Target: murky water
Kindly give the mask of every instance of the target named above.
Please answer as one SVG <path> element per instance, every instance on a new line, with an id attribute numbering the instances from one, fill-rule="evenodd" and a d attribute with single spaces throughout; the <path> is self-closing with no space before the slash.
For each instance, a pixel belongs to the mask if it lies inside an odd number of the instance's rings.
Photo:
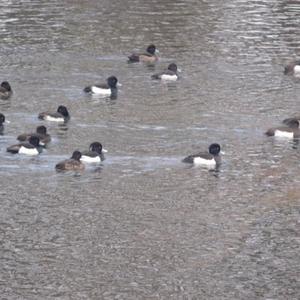
<path id="1" fill-rule="evenodd" d="M 299 55 L 300 5 L 298 1 L 261 0 L 203 1 L 190 0 L 168 1 L 114 1 L 2 0 L 0 4 L 0 79 L 10 81 L 15 92 L 9 101 L 0 101 L 0 110 L 10 122 L 0 138 L 0 171 L 1 177 L 0 232 L 1 236 L 0 259 L 0 285 L 1 299 L 300 299 L 299 205 L 300 197 L 299 148 L 297 144 L 265 137 L 263 133 L 268 128 L 299 111 L 300 80 L 283 75 L 283 65 Z M 46 124 L 54 140 L 39 157 L 31 158 L 6 154 L 6 147 L 14 143 L 17 134 L 33 130 L 42 123 L 37 118 L 38 112 L 56 109 L 59 104 L 67 105 L 72 115 L 68 125 Z M 92 141 L 100 141 L 109 152 L 102 166 L 88 168 L 83 174 L 56 174 L 54 167 L 57 162 L 70 156 L 74 149 L 85 150 Z M 219 142 L 226 153 L 220 171 L 214 172 L 182 165 L 181 159 L 187 155 L 207 148 L 211 142 Z M 82 87 L 103 80 L 115 74 L 123 85 L 116 100 L 91 98 L 82 94 Z M 154 66 L 126 63 L 126 57 L 134 50 L 143 50 L 152 41 L 159 48 L 161 60 Z M 182 70 L 180 81 L 170 84 L 163 84 L 150 80 L 151 75 L 174 60 Z"/>

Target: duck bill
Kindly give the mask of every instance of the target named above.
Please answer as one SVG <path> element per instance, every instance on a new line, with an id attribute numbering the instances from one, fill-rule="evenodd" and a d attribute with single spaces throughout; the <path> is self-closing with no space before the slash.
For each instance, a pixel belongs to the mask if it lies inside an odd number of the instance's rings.
<path id="1" fill-rule="evenodd" d="M 119 87 L 123 86 L 122 85 L 122 84 L 118 82 L 117 85 Z"/>
<path id="2" fill-rule="evenodd" d="M 102 152 L 107 153 L 108 151 L 109 150 L 105 150 L 107 149 L 102 148 Z"/>

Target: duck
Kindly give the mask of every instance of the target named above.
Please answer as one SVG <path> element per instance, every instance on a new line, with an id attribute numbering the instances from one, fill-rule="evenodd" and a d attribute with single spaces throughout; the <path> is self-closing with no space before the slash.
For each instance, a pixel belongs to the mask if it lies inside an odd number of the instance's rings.
<path id="1" fill-rule="evenodd" d="M 22 141 L 20 142 L 26 141 L 32 136 L 37 136 L 39 139 L 40 140 L 39 145 L 42 146 L 46 146 L 51 140 L 51 136 L 47 133 L 47 129 L 46 127 L 42 125 L 43 126 L 39 126 L 36 128 L 36 132 L 32 133 L 26 133 L 20 134 L 17 138 L 17 140 Z"/>
<path id="2" fill-rule="evenodd" d="M 90 144 L 89 151 L 86 151 L 82 152 L 82 155 L 80 160 L 87 163 L 98 163 L 104 160 L 104 154 L 102 154 L 107 152 L 107 150 L 103 149 L 102 144 L 98 142 L 94 142 Z"/>
<path id="3" fill-rule="evenodd" d="M 185 157 L 182 161 L 182 162 L 196 165 L 200 165 L 205 166 L 210 168 L 214 168 L 221 163 L 221 156 L 219 155 L 221 151 L 221 147 L 218 143 L 214 143 L 209 146 L 208 151 L 209 152 L 202 152 Z"/>
<path id="4" fill-rule="evenodd" d="M 4 114 L 0 113 L 0 133 L 2 133 L 4 129 L 4 127 L 3 123 L 5 123 L 5 118 Z"/>
<path id="5" fill-rule="evenodd" d="M 38 118 L 43 120 L 57 122 L 66 122 L 70 119 L 70 115 L 66 107 L 62 105 L 60 105 L 57 110 L 56 112 L 45 112 L 39 113 Z"/>
<path id="6" fill-rule="evenodd" d="M 284 70 L 284 74 L 287 75 L 293 75 L 297 76 L 299 75 L 300 77 L 300 60 L 298 60 L 290 63 L 286 66 L 285 66 Z"/>
<path id="7" fill-rule="evenodd" d="M 289 118 L 283 120 L 282 123 L 288 126 L 290 126 L 291 123 L 293 126 L 293 123 L 296 119 L 299 123 L 300 121 L 300 115 L 298 116 L 297 116 Z"/>
<path id="8" fill-rule="evenodd" d="M 274 128 L 269 128 L 265 134 L 268 136 L 271 136 L 287 138 L 295 139 L 296 138 L 300 138 L 300 132 L 299 125 L 299 121 L 295 119 L 292 119 L 289 123 L 289 127 L 285 126 Z"/>
<path id="9" fill-rule="evenodd" d="M 171 81 L 175 81 L 178 79 L 178 75 L 177 73 L 178 69 L 176 64 L 174 63 L 170 63 L 172 64 L 169 64 L 168 68 L 162 72 L 155 74 L 150 77 L 153 79 L 157 79 Z"/>
<path id="10" fill-rule="evenodd" d="M 78 171 L 83 170 L 85 169 L 85 165 L 80 161 L 80 159 L 82 155 L 80 151 L 76 150 L 77 151 L 74 151 L 71 157 L 72 158 L 67 159 L 56 164 L 55 169 L 58 171 Z"/>
<path id="11" fill-rule="evenodd" d="M 118 83 L 118 79 L 114 76 L 111 76 L 107 78 L 106 83 L 88 86 L 84 88 L 84 91 L 85 93 L 94 94 L 106 96 L 110 96 L 115 93 L 117 92 L 117 86 L 122 86 L 120 85 L 122 84 Z"/>
<path id="12" fill-rule="evenodd" d="M 9 98 L 12 94 L 12 89 L 10 85 L 7 81 L 3 81 L 0 86 L 0 98 L 5 100 Z"/>
<path id="13" fill-rule="evenodd" d="M 138 62 L 147 62 L 152 63 L 157 61 L 158 59 L 159 58 L 155 55 L 159 52 L 154 44 L 152 44 L 148 46 L 146 50 L 146 53 L 138 54 L 139 53 L 134 53 L 129 56 L 128 57 L 129 60 L 128 61 L 129 63 Z"/>
<path id="14" fill-rule="evenodd" d="M 16 153 L 22 154 L 31 155 L 31 156 L 40 154 L 42 151 L 41 147 L 39 145 L 40 141 L 38 137 L 36 136 L 31 136 L 27 141 L 19 144 L 13 145 L 7 148 L 7 152 L 13 153 L 14 154 L 18 154 Z"/>

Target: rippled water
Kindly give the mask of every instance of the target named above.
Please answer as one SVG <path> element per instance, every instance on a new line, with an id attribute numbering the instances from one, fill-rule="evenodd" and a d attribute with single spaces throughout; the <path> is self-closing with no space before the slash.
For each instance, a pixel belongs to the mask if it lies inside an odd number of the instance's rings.
<path id="1" fill-rule="evenodd" d="M 0 140 L 1 202 L 0 206 L 1 260 L 0 283 L 1 299 L 300 299 L 299 215 L 300 187 L 299 162 L 300 154 L 298 144 L 265 137 L 263 133 L 268 128 L 299 111 L 299 79 L 283 76 L 283 65 L 299 56 L 300 6 L 298 1 L 261 0 L 203 1 L 190 0 L 186 1 L 114 1 L 2 0 L 0 4 L 0 80 L 8 79 L 15 93 L 8 101 L 0 100 L 0 110 L 9 121 Z M 38 112 L 56 109 L 59 104 L 67 105 L 72 115 L 68 125 L 46 124 L 53 140 L 45 152 L 34 158 L 6 154 L 6 147 L 16 142 L 15 137 L 44 123 L 37 119 Z M 74 149 L 86 150 L 91 141 L 100 141 L 109 151 L 103 164 L 97 167 L 91 166 L 82 174 L 58 174 L 53 169 L 57 162 L 70 156 Z M 221 168 L 215 173 L 181 164 L 184 156 L 207 148 L 211 142 L 220 142 L 225 152 Z M 81 93 L 84 86 L 101 81 L 114 73 L 123 85 L 116 100 L 92 98 Z M 159 48 L 161 60 L 154 66 L 126 63 L 126 57 L 133 51 L 143 50 L 152 41 Z M 153 82 L 150 75 L 174 61 L 182 70 L 180 81 L 170 84 Z"/>

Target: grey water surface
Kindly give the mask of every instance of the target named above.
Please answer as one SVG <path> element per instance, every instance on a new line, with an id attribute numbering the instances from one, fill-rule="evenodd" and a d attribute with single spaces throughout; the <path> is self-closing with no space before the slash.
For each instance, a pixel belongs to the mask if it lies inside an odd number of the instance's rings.
<path id="1" fill-rule="evenodd" d="M 82 1 L 60 0 L 1 0 L 0 5 L 0 80 L 9 80 L 14 91 L 10 100 L 0 100 L 0 110 L 9 121 L 0 140 L 0 169 L 1 183 L 0 196 L 0 299 L 283 299 L 300 299 L 300 253 L 299 249 L 300 207 L 300 149 L 296 142 L 277 140 L 263 136 L 266 129 L 280 124 L 281 120 L 300 112 L 300 79 L 282 75 L 284 65 L 300 55 L 300 1 L 274 0 L 249 1 L 245 0 L 143 0 L 92 0 Z M 100 141 L 109 152 L 101 165 L 90 166 L 82 173 L 56 173 L 54 167 L 56 163 L 70 156 L 75 149 L 85 150 L 92 141 Z M 46 125 L 53 139 L 49 146 L 39 157 L 6 154 L 6 147 L 15 143 L 17 134 L 33 131 L 40 124 Z M 206 149 L 211 142 L 219 142 L 225 152 L 220 169 L 215 171 L 185 165 L 180 161 L 184 156 Z M 122 84 L 117 99 L 98 98 L 85 95 L 82 90 L 86 85 L 104 81 L 109 75 L 116 75 Z M 127 64 L 126 57 L 134 51 L 142 51 L 152 42 L 160 49 L 160 59 L 156 65 Z M 50 124 L 37 119 L 38 112 L 56 109 L 61 103 L 69 108 L 71 119 L 66 125 Z M 151 80 L 151 75 L 165 68 L 171 62 L 176 62 L 182 70 L 178 82 L 167 84 Z"/>

